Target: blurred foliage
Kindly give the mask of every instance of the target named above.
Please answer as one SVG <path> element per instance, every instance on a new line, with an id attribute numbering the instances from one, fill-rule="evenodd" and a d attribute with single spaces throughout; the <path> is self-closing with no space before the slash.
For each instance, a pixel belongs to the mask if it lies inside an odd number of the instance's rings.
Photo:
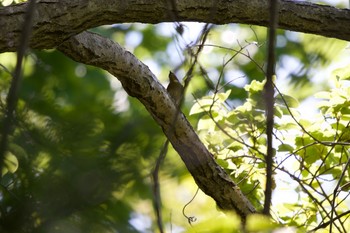
<path id="1" fill-rule="evenodd" d="M 16 128 L 11 137 L 9 153 L 17 158 L 19 165 L 18 169 L 11 167 L 5 173 L 1 183 L 3 197 L 1 201 L 1 232 L 32 232 L 34 228 L 39 232 L 50 232 L 50 229 L 62 229 L 58 232 L 65 232 L 65 228 L 72 224 L 83 232 L 96 232 L 95 228 L 108 232 L 115 228 L 123 232 L 137 232 L 129 223 L 132 206 L 124 198 L 150 198 L 148 175 L 152 160 L 159 150 L 156 144 L 160 145 L 163 139 L 160 129 L 143 110 L 141 105 L 133 100 L 127 112 L 117 112 L 113 109 L 115 92 L 111 87 L 111 80 L 104 72 L 73 62 L 57 52 L 33 52 L 28 59 L 32 59 L 35 66 L 30 74 L 26 75 L 23 81 L 16 118 Z M 8 79 L 1 79 L 1 91 L 8 87 Z M 9 76 L 3 70 L 2 76 Z"/>
<path id="2" fill-rule="evenodd" d="M 128 97 L 117 80 L 102 70 L 74 62 L 55 50 L 31 51 L 24 62 L 24 73 L 15 120 L 0 184 L 0 232 L 157 232 L 152 207 L 152 191 L 150 174 L 165 138 L 161 130 L 137 100 Z M 183 110 L 192 124 L 198 126 L 199 134 L 216 157 L 219 164 L 226 169 L 259 210 L 263 199 L 265 138 L 264 133 L 264 104 L 261 97 L 264 77 L 264 65 L 266 57 L 266 28 L 240 25 L 213 26 L 195 68 L 187 92 Z M 327 80 L 320 80 L 314 85 L 315 74 L 335 61 L 347 45 L 343 41 L 279 30 L 277 44 L 278 71 L 277 86 L 283 86 L 283 98 L 277 97 L 276 104 L 277 131 L 283 132 L 289 129 L 299 129 L 293 120 L 283 118 L 289 115 L 286 102 L 296 114 L 299 103 L 317 90 L 326 89 L 319 96 L 327 99 L 321 107 L 323 114 L 336 121 L 331 122 L 328 129 L 317 133 L 319 121 L 303 119 L 308 130 L 318 139 L 335 141 L 330 135 L 335 132 L 344 141 L 348 141 L 346 118 L 340 120 L 338 113 L 344 118 L 347 113 L 347 91 L 342 84 L 330 91 Z M 192 64 L 203 24 L 185 23 L 183 35 L 177 34 L 174 24 L 165 23 L 154 26 L 142 24 L 122 24 L 98 27 L 91 30 L 116 41 L 133 53 L 151 69 L 163 84 L 167 86 L 169 69 L 175 72 L 182 79 Z M 215 202 L 200 192 L 185 212 L 197 218 L 191 227 L 181 210 L 194 195 L 196 187 L 177 154 L 171 148 L 160 172 L 163 203 L 163 215 L 167 232 L 241 232 L 240 220 L 236 215 L 224 214 L 215 209 Z M 306 196 L 300 195 L 300 203 L 288 203 L 274 210 L 280 215 L 276 222 L 299 226 L 301 222 L 315 223 L 317 209 Z M 300 135 L 293 140 L 288 136 L 276 149 L 276 153 L 293 153 L 308 166 L 319 163 L 320 158 L 314 155 L 325 155 L 327 147 L 322 145 L 297 151 L 313 140 L 307 135 Z M 4 117 L 6 98 L 16 57 L 14 53 L 0 54 L 0 120 Z M 341 146 L 336 146 L 319 171 L 336 179 L 342 172 L 341 166 L 347 161 Z M 255 214 L 246 224 L 252 232 L 268 232 L 281 226 Z M 249 148 L 228 136 L 212 121 L 211 117 L 224 126 L 228 133 L 249 144 Z M 335 76 L 339 82 L 346 81 L 347 70 L 338 70 Z M 341 184 L 345 191 L 349 181 L 347 174 Z M 302 176 L 308 180 L 312 171 L 303 171 Z M 291 216 L 296 207 L 304 211 Z M 13 3 L 9 1 L 0 1 L 4 5 Z"/>

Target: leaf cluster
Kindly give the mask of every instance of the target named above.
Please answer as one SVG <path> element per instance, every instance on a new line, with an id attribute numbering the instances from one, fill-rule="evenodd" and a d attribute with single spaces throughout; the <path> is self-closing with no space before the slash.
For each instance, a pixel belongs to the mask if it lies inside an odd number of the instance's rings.
<path id="1" fill-rule="evenodd" d="M 349 162 L 350 158 L 348 150 L 349 142 L 349 102 L 350 87 L 346 84 L 349 77 L 349 67 L 334 71 L 333 83 L 335 87 L 328 91 L 319 92 L 314 96 L 324 99 L 318 103 L 319 113 L 312 119 L 304 117 L 300 114 L 297 108 L 299 104 L 296 98 L 282 93 L 276 87 L 277 93 L 275 100 L 275 122 L 274 131 L 275 145 L 274 168 L 275 179 L 273 188 L 277 196 L 283 186 L 287 185 L 290 192 L 295 194 L 295 198 L 291 200 L 278 201 L 273 207 L 276 220 L 287 225 L 302 227 L 309 230 L 320 226 L 328 227 L 333 226 L 341 232 L 346 232 L 347 219 L 339 217 L 347 211 L 346 202 L 348 195 L 350 176 Z M 215 93 L 198 100 L 191 110 L 190 114 L 202 114 L 197 127 L 202 140 L 214 155 L 218 163 L 230 173 L 232 178 L 257 208 L 262 207 L 265 185 L 265 159 L 266 145 L 265 126 L 266 122 L 264 96 L 264 82 L 254 81 L 245 86 L 248 96 L 245 102 L 240 106 L 230 110 L 227 104 L 230 91 L 223 93 Z"/>

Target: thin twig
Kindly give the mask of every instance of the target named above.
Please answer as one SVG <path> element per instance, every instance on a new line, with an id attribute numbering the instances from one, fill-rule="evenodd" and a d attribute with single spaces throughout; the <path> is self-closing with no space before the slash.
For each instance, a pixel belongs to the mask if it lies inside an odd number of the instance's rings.
<path id="1" fill-rule="evenodd" d="M 337 194 L 338 193 L 341 182 L 345 175 L 350 164 L 350 158 L 349 158 L 343 170 L 335 188 L 333 193 L 333 197 L 331 205 L 331 210 L 330 227 L 330 233 L 332 233 L 332 228 L 334 220 L 335 206 L 335 201 Z"/>
<path id="2" fill-rule="evenodd" d="M 324 223 L 309 231 L 307 232 L 309 233 L 316 232 L 316 230 L 320 229 L 325 228 L 330 224 L 331 224 L 332 221 L 330 221 L 332 220 L 328 221 Z M 333 221 L 342 218 L 342 217 L 350 214 L 350 210 L 347 211 L 341 214 L 335 218 L 334 217 Z"/>
<path id="3" fill-rule="evenodd" d="M 159 180 L 159 172 L 161 164 L 164 160 L 166 156 L 168 148 L 169 142 L 169 140 L 166 140 L 163 146 L 159 156 L 156 162 L 155 168 L 154 168 L 152 172 L 153 184 L 153 189 L 154 201 L 153 199 L 154 204 L 154 208 L 157 220 L 157 223 L 160 233 L 164 232 L 163 228 L 163 224 L 161 210 L 162 206 L 161 201 L 160 187 Z"/>

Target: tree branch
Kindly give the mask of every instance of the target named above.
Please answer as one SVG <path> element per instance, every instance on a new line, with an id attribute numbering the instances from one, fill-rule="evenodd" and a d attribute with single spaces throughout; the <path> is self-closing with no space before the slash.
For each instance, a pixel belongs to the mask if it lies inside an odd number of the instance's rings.
<path id="1" fill-rule="evenodd" d="M 174 17 L 170 13 L 175 10 L 165 1 L 153 0 L 144 1 L 140 0 L 129 1 L 121 0 L 91 0 L 87 1 L 67 0 L 42 0 L 37 3 L 37 9 L 34 16 L 33 27 L 33 36 L 30 44 L 30 48 L 43 49 L 54 48 L 70 37 L 88 29 L 102 25 L 120 23 L 137 22 L 154 24 L 164 22 L 174 22 Z M 348 26 L 350 19 L 350 10 L 298 1 L 281 1 L 279 12 L 279 28 L 289 30 L 315 34 L 350 41 L 350 30 Z M 268 26 L 268 0 L 237 0 L 233 1 L 219 0 L 214 2 L 203 0 L 177 0 L 177 21 L 192 21 L 219 24 L 237 23 Z M 0 35 L 0 52 L 13 51 L 18 47 L 18 40 L 24 18 L 26 3 L 0 8 L 0 27 L 2 31 Z"/>
<path id="2" fill-rule="evenodd" d="M 174 117 L 178 112 L 176 107 L 167 92 L 147 66 L 140 61 L 132 54 L 124 49 L 116 43 L 99 35 L 87 32 L 84 32 L 71 38 L 57 48 L 75 61 L 96 66 L 106 70 L 119 79 L 123 86 L 130 96 L 136 97 L 143 104 L 154 119 L 161 127 L 163 131 L 175 149 L 179 154 L 197 184 L 205 193 L 213 198 L 221 209 L 226 210 L 235 210 L 243 219 L 249 214 L 255 212 L 255 209 L 242 193 L 238 186 L 234 183 L 221 167 L 216 163 L 212 155 L 202 143 L 185 116 L 180 112 L 175 121 L 176 128 L 172 127 L 174 121 Z"/>

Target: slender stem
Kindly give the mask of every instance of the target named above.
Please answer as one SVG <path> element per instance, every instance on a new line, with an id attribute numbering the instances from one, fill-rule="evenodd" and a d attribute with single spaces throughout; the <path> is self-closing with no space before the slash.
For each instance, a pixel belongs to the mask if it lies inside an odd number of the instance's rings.
<path id="1" fill-rule="evenodd" d="M 30 0 L 27 4 L 27 10 L 23 20 L 22 32 L 20 37 L 19 46 L 17 50 L 17 60 L 15 69 L 12 78 L 11 84 L 7 98 L 6 103 L 6 107 L 4 117 L 2 124 L 1 134 L 0 149 L 0 172 L 4 165 L 4 160 L 5 154 L 7 150 L 8 138 L 10 134 L 14 119 L 16 106 L 18 101 L 18 93 L 22 76 L 22 67 L 23 59 L 29 43 L 32 27 L 33 16 L 35 5 L 36 0 Z"/>
<path id="2" fill-rule="evenodd" d="M 267 119 L 267 128 L 266 132 L 267 136 L 267 144 L 266 167 L 266 180 L 265 197 L 263 213 L 266 215 L 270 215 L 270 210 L 272 194 L 272 187 L 273 179 L 272 175 L 273 169 L 273 138 L 274 112 L 274 92 L 273 77 L 275 73 L 275 53 L 276 31 L 278 16 L 278 0 L 270 0 L 270 23 L 268 31 L 268 55 L 265 90 L 266 109 Z"/>

